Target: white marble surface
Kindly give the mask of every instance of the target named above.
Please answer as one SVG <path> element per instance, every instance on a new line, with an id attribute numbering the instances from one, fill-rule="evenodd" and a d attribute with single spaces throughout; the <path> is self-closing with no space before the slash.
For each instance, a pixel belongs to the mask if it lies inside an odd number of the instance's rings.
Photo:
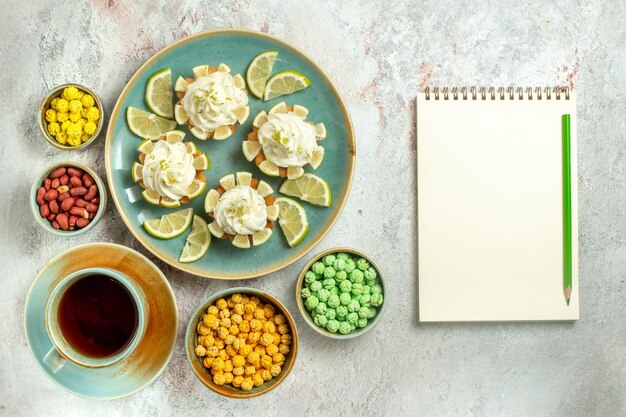
<path id="1" fill-rule="evenodd" d="M 620 1 L 407 1 L 206 1 L 178 0 L 155 2 L 108 0 L 90 1 L 3 0 L 0 10 L 0 122 L 1 196 L 0 205 L 2 280 L 0 295 L 0 416 L 163 416 L 178 415 L 381 416 L 626 416 L 626 333 L 623 321 L 626 312 L 625 129 L 626 6 Z M 27 190 L 42 166 L 69 156 L 95 167 L 102 176 L 104 138 L 85 152 L 61 153 L 42 141 L 34 120 L 40 97 L 54 86 L 69 80 L 88 84 L 101 94 L 109 112 L 124 84 L 141 63 L 164 46 L 193 32 L 224 27 L 257 29 L 284 38 L 307 52 L 327 70 L 345 97 L 356 128 L 358 157 L 352 194 L 337 225 L 315 251 L 338 245 L 354 246 L 374 255 L 391 281 L 390 305 L 379 326 L 363 338 L 340 343 L 317 336 L 298 316 L 302 344 L 296 368 L 280 388 L 267 396 L 245 401 L 228 400 L 206 390 L 189 371 L 180 340 L 168 368 L 151 386 L 126 399 L 98 403 L 68 395 L 45 377 L 29 353 L 22 325 L 25 295 L 37 271 L 50 257 L 76 244 L 102 240 L 122 243 L 145 253 L 124 226 L 112 205 L 104 221 L 93 232 L 73 239 L 57 238 L 39 229 L 29 211 Z M 570 85 L 578 94 L 581 320 L 574 324 L 468 324 L 420 325 L 416 322 L 415 155 L 414 101 L 416 88 L 431 85 Z M 179 272 L 157 261 L 172 283 L 179 304 L 181 332 L 192 310 L 206 295 L 231 285 L 244 284 L 267 290 L 281 298 L 297 317 L 293 288 L 304 259 L 278 273 L 251 281 L 230 283 L 200 279 Z"/>

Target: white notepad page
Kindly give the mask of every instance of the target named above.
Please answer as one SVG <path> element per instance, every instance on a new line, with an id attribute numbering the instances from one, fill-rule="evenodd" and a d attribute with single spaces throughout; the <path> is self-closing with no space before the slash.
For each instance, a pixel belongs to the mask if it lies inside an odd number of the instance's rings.
<path id="1" fill-rule="evenodd" d="M 512 99 L 461 100 L 426 99 L 425 93 L 419 93 L 417 99 L 418 269 L 419 321 L 530 321 L 575 320 L 579 319 L 576 134 L 576 97 L 547 100 Z M 563 255 L 562 148 L 561 118 L 563 114 L 571 114 L 571 158 L 573 287 L 569 307 L 563 292 Z"/>

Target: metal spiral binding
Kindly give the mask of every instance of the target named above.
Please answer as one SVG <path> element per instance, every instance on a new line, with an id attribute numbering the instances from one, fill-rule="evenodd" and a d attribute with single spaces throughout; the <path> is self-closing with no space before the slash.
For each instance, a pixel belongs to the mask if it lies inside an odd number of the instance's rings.
<path id="1" fill-rule="evenodd" d="M 442 87 L 426 87 L 424 90 L 425 100 L 431 100 L 431 94 L 433 100 L 450 100 L 468 100 L 468 96 L 472 100 L 498 100 L 504 100 L 508 98 L 508 100 L 552 100 L 553 93 L 556 100 L 561 100 L 562 95 L 564 100 L 570 100 L 570 94 L 569 87 L 534 87 L 518 88 L 510 87 L 505 88 L 501 87 L 497 88 L 493 87 L 480 87 L 473 86 L 469 87 Z"/>

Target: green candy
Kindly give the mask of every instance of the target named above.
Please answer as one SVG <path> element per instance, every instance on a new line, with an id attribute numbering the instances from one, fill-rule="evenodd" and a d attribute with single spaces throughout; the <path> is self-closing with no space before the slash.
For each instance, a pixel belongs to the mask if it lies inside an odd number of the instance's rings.
<path id="1" fill-rule="evenodd" d="M 368 311 L 368 319 L 372 318 L 376 316 L 377 309 L 373 307 L 369 306 L 371 307 L 367 307 Z"/>
<path id="2" fill-rule="evenodd" d="M 356 266 L 355 262 L 351 259 L 350 259 L 346 261 L 345 272 L 349 274 L 354 270 L 355 270 Z"/>
<path id="3" fill-rule="evenodd" d="M 340 323 L 336 320 L 330 320 L 327 322 L 326 329 L 329 331 L 333 333 L 336 333 L 338 330 L 340 326 Z"/>
<path id="4" fill-rule="evenodd" d="M 371 297 L 371 305 L 377 307 L 382 305 L 383 303 L 383 294 L 381 293 L 373 293 Z"/>
<path id="5" fill-rule="evenodd" d="M 352 283 L 352 288 L 351 290 L 352 294 L 357 295 L 361 295 L 363 286 L 362 285 L 358 283 L 354 283 L 353 285 Z"/>
<path id="6" fill-rule="evenodd" d="M 369 285 L 363 285 L 362 290 L 362 294 L 367 295 L 371 294 L 371 286 Z"/>
<path id="7" fill-rule="evenodd" d="M 336 286 L 336 282 L 334 279 L 330 278 L 322 281 L 322 284 L 324 288 L 328 290 Z"/>
<path id="8" fill-rule="evenodd" d="M 342 270 L 339 271 L 338 270 L 335 276 L 335 279 L 337 282 L 341 282 L 347 279 L 347 275 L 346 271 Z"/>
<path id="9" fill-rule="evenodd" d="M 311 271 L 307 271 L 305 275 L 304 280 L 307 284 L 310 284 L 318 279 L 315 273 Z"/>
<path id="10" fill-rule="evenodd" d="M 314 312 L 320 315 L 324 315 L 327 311 L 327 305 L 323 302 L 319 302 L 315 308 Z"/>
<path id="11" fill-rule="evenodd" d="M 376 284 L 372 286 L 371 287 L 371 293 L 382 293 L 382 286 L 380 284 Z"/>
<path id="12" fill-rule="evenodd" d="M 358 314 L 359 318 L 361 319 L 365 318 L 366 320 L 369 316 L 369 307 L 364 307 L 364 306 L 359 309 Z"/>
<path id="13" fill-rule="evenodd" d="M 340 298 L 339 296 L 335 294 L 331 294 L 328 298 L 327 303 L 328 307 L 335 308 L 337 308 L 340 304 Z"/>
<path id="14" fill-rule="evenodd" d="M 356 265 L 359 270 L 363 271 L 367 270 L 370 266 L 369 262 L 365 259 L 364 258 L 360 258 L 356 261 Z"/>
<path id="15" fill-rule="evenodd" d="M 326 303 L 330 295 L 330 291 L 324 288 L 322 288 L 317 292 L 317 296 L 320 302 L 322 302 Z"/>
<path id="16" fill-rule="evenodd" d="M 316 325 L 322 327 L 326 327 L 326 326 L 328 322 L 328 318 L 324 315 L 316 315 L 313 320 Z"/>
<path id="17" fill-rule="evenodd" d="M 359 302 L 361 306 L 365 306 L 368 307 L 371 305 L 371 295 L 367 294 L 365 294 L 361 296 Z"/>
<path id="18" fill-rule="evenodd" d="M 348 305 L 351 300 L 351 296 L 350 293 L 344 292 L 343 291 L 339 297 L 340 303 L 340 304 L 346 306 L 344 305 Z"/>
<path id="19" fill-rule="evenodd" d="M 312 292 L 318 292 L 322 287 L 322 282 L 318 281 L 314 281 L 316 282 L 311 283 L 310 287 L 309 287 Z"/>
<path id="20" fill-rule="evenodd" d="M 325 316 L 330 320 L 332 320 L 336 318 L 336 310 L 333 308 L 328 308 L 326 313 Z"/>
<path id="21" fill-rule="evenodd" d="M 341 259 L 336 259 L 333 265 L 333 266 L 336 271 L 340 271 L 345 269 L 346 264 L 345 260 Z"/>
<path id="22" fill-rule="evenodd" d="M 302 298 L 306 298 L 305 299 L 311 296 L 311 294 L 312 294 L 310 289 L 305 287 L 306 288 L 302 288 L 301 293 Z"/>
<path id="23" fill-rule="evenodd" d="M 350 258 L 350 256 L 346 253 L 341 252 L 343 253 L 338 253 L 336 256 L 337 259 L 341 259 L 345 261 L 349 260 Z"/>
<path id="24" fill-rule="evenodd" d="M 357 269 L 355 269 L 355 270 L 351 272 L 349 276 L 351 281 L 354 283 L 359 283 L 359 284 L 363 283 L 364 278 L 363 273 L 363 272 Z"/>
<path id="25" fill-rule="evenodd" d="M 345 280 L 339 283 L 339 289 L 343 292 L 348 293 L 351 291 L 352 287 L 352 282 L 348 280 Z"/>
<path id="26" fill-rule="evenodd" d="M 330 279 L 335 277 L 336 273 L 335 269 L 331 266 L 327 266 L 329 267 L 326 267 L 323 274 L 325 279 Z"/>
<path id="27" fill-rule="evenodd" d="M 365 279 L 369 281 L 374 280 L 376 279 L 378 275 L 376 270 L 372 267 L 369 267 L 367 270 L 363 271 Z"/>
<path id="28" fill-rule="evenodd" d="M 337 307 L 336 310 L 337 317 L 346 317 L 348 313 L 348 311 L 347 307 L 342 305 L 342 306 Z"/>
<path id="29" fill-rule="evenodd" d="M 316 262 L 312 265 L 311 270 L 317 275 L 321 275 L 324 273 L 325 265 L 321 262 Z"/>
<path id="30" fill-rule="evenodd" d="M 352 299 L 348 305 L 347 306 L 348 311 L 351 313 L 358 312 L 361 306 L 358 300 Z"/>
<path id="31" fill-rule="evenodd" d="M 324 256 L 323 261 L 324 265 L 328 267 L 333 265 L 336 259 L 335 255 L 331 254 Z"/>
<path id="32" fill-rule="evenodd" d="M 344 335 L 350 333 L 351 329 L 351 327 L 349 323 L 347 322 L 341 322 L 339 328 L 339 333 L 344 334 Z"/>
<path id="33" fill-rule="evenodd" d="M 319 303 L 319 299 L 316 296 L 312 295 L 307 298 L 306 297 L 305 306 L 307 309 L 307 310 L 311 311 L 316 308 Z"/>
<path id="34" fill-rule="evenodd" d="M 368 319 L 366 318 L 359 318 L 357 322 L 357 326 L 360 328 L 362 328 L 366 326 L 368 322 Z"/>
<path id="35" fill-rule="evenodd" d="M 346 321 L 351 324 L 354 325 L 356 325 L 359 319 L 359 317 L 357 313 L 355 312 L 350 312 L 346 317 Z"/>
<path id="36" fill-rule="evenodd" d="M 331 288 L 329 291 L 331 295 L 338 295 L 340 291 L 339 292 L 339 288 L 335 286 L 336 287 Z"/>

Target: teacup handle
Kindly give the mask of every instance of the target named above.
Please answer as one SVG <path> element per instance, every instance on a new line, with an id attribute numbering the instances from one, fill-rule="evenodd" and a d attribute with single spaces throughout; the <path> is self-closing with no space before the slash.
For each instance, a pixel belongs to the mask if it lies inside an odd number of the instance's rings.
<path id="1" fill-rule="evenodd" d="M 43 359 L 43 362 L 51 369 L 53 373 L 57 373 L 68 361 L 58 352 L 54 346 L 53 346 Z"/>

